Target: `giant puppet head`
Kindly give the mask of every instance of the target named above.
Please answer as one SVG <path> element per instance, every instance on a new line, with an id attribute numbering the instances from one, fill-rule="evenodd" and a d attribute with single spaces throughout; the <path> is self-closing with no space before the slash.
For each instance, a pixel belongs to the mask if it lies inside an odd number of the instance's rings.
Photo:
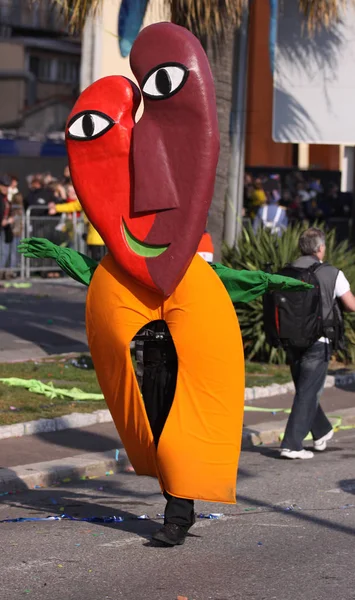
<path id="1" fill-rule="evenodd" d="M 204 229 L 212 197 L 219 149 L 219 138 L 213 80 L 207 58 L 199 42 L 188 30 L 170 23 L 159 23 L 145 28 L 134 42 L 130 57 L 131 68 L 138 81 L 144 100 L 144 111 L 141 120 L 135 125 L 134 117 L 141 98 L 138 88 L 128 79 L 118 76 L 106 77 L 94 83 L 81 94 L 69 117 L 66 132 L 70 169 L 75 189 L 89 219 L 101 235 L 115 261 L 139 282 L 167 296 L 171 294 L 182 278 L 196 251 Z"/>

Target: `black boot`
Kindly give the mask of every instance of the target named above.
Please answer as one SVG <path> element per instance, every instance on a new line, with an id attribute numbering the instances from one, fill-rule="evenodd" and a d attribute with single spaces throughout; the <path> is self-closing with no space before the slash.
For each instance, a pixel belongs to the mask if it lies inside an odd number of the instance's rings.
<path id="1" fill-rule="evenodd" d="M 185 541 L 188 531 L 194 524 L 196 520 L 195 515 L 193 515 L 191 523 L 189 526 L 174 524 L 176 523 L 165 523 L 163 527 L 155 533 L 151 538 L 167 546 L 182 545 Z"/>
<path id="2" fill-rule="evenodd" d="M 154 540 L 168 546 L 182 545 L 184 542 L 189 529 L 192 527 L 195 522 L 194 505 L 193 501 L 172 496 L 164 491 L 164 495 L 167 500 L 167 504 L 165 512 L 165 517 L 164 526 L 152 536 Z"/>

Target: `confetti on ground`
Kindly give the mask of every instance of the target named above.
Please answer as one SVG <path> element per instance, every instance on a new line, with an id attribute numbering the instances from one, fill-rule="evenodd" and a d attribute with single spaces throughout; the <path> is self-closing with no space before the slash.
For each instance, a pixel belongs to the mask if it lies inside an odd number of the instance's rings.
<path id="1" fill-rule="evenodd" d="M 109 470 L 111 471 L 108 471 L 104 474 L 107 476 L 113 475 L 114 474 L 113 470 Z"/>
<path id="2" fill-rule="evenodd" d="M 257 544 L 258 546 L 262 546 L 263 544 L 263 543 L 259 541 Z"/>
<path id="3" fill-rule="evenodd" d="M 151 519 L 148 515 L 143 515 L 126 519 L 119 516 L 107 516 L 75 517 L 65 514 L 59 516 L 35 517 L 22 517 L 11 519 L 6 519 L 0 520 L 0 524 L 7 523 L 37 522 L 42 521 L 57 521 L 66 520 L 79 522 L 98 523 L 120 523 L 124 521 L 141 520 Z M 211 513 L 209 514 L 201 513 L 196 517 L 199 519 L 218 519 L 224 516 L 222 513 Z M 157 514 L 155 518 L 164 518 L 164 515 Z M 86 532 L 90 533 L 91 529 Z"/>
<path id="4" fill-rule="evenodd" d="M 115 456 L 116 463 L 119 459 L 119 449 L 116 449 Z"/>

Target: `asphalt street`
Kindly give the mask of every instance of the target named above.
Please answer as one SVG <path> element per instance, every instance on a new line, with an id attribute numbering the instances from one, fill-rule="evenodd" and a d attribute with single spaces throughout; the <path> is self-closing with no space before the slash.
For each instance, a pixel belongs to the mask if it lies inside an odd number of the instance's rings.
<path id="1" fill-rule="evenodd" d="M 163 512 L 164 503 L 155 480 L 137 477 L 133 474 L 121 474 L 45 489 L 0 498 L 0 519 L 23 517 L 41 517 L 63 513 L 79 517 L 113 515 L 124 517 L 124 522 L 113 525 L 71 521 L 40 521 L 0 524 L 0 600 L 15 600 L 25 597 L 34 600 L 175 600 L 180 596 L 193 600 L 333 600 L 355 600 L 355 432 L 345 431 L 335 436 L 328 451 L 308 461 L 289 461 L 280 459 L 274 447 L 259 447 L 242 453 L 238 484 L 238 505 L 217 505 L 197 502 L 197 512 L 224 513 L 224 517 L 216 520 L 199 519 L 183 547 L 157 548 L 150 545 L 149 536 L 161 523 L 155 516 Z M 148 514 L 151 520 L 139 520 L 135 517 Z"/>
<path id="2" fill-rule="evenodd" d="M 0 287 L 0 327 L 1 332 L 0 347 L 0 362 L 37 359 L 56 354 L 75 352 L 84 352 L 88 350 L 85 327 L 85 304 L 87 288 L 81 285 L 65 285 L 61 279 L 59 283 L 48 283 L 44 281 L 32 281 L 30 288 L 6 288 Z"/>

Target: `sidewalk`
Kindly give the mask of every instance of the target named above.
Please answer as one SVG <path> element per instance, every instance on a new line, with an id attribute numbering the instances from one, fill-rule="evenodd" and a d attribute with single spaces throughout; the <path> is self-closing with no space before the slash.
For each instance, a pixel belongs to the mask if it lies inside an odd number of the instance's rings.
<path id="1" fill-rule="evenodd" d="M 47 486 L 59 481 L 72 480 L 82 477 L 90 477 L 103 475 L 107 472 L 125 469 L 128 463 L 127 457 L 113 423 L 104 423 L 87 427 L 6 439 L 0 441 L 0 455 L 1 459 L 0 476 L 0 494 L 15 492 L 40 486 Z M 287 414 L 282 412 L 272 413 L 273 409 L 281 408 L 286 409 L 292 407 L 292 394 L 261 398 L 244 403 L 246 407 L 268 409 L 269 412 L 245 411 L 243 434 L 243 447 L 249 447 L 253 445 L 272 443 L 277 444 L 286 424 Z M 335 387 L 325 390 L 322 399 L 322 405 L 328 415 L 334 415 L 333 423 L 341 421 L 342 426 L 355 427 L 355 384 L 343 390 Z"/>

